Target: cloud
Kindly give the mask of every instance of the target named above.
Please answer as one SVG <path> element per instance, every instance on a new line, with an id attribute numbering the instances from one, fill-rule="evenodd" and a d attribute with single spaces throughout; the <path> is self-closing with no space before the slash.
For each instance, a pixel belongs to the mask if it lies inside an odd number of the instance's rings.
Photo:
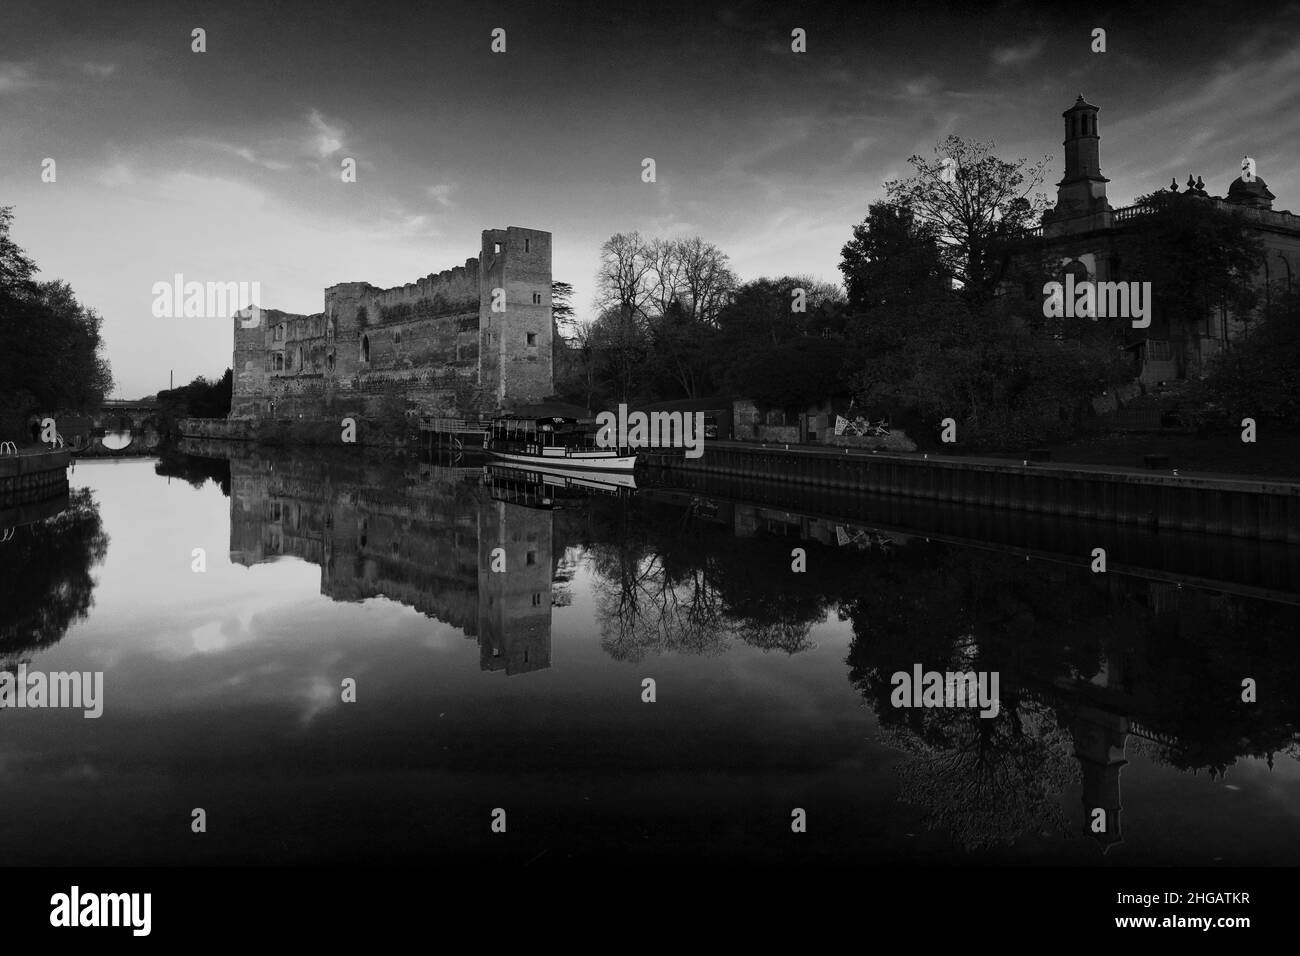
<path id="1" fill-rule="evenodd" d="M 910 97 L 924 97 L 933 95 L 941 89 L 942 83 L 935 75 L 928 75 L 904 82 L 902 88 L 905 94 Z"/>
<path id="2" fill-rule="evenodd" d="M 37 81 L 32 77 L 28 68 L 22 64 L 9 61 L 0 61 L 0 94 L 16 92 L 39 85 Z"/>
<path id="3" fill-rule="evenodd" d="M 399 207 L 392 207 L 383 212 L 369 225 L 361 230 L 368 243 L 378 244 L 385 243 L 401 243 L 419 239 L 437 237 L 442 234 L 429 215 L 412 211 Z"/>
<path id="4" fill-rule="evenodd" d="M 99 79 L 106 79 L 112 76 L 117 70 L 117 64 L 107 63 L 82 62 L 79 66 L 86 74 Z"/>
<path id="5" fill-rule="evenodd" d="M 452 205 L 450 196 L 455 187 L 454 184 L 446 183 L 442 183 L 427 188 L 428 195 L 442 205 L 449 208 Z"/>
<path id="6" fill-rule="evenodd" d="M 118 187 L 133 184 L 135 180 L 134 172 L 126 163 L 117 162 L 105 169 L 94 177 L 95 181 L 104 186 L 111 187 Z"/>
<path id="7" fill-rule="evenodd" d="M 1239 159 L 1244 152 L 1256 157 L 1287 156 L 1300 128 L 1293 106 L 1300 83 L 1300 48 L 1291 43 L 1271 50 L 1260 50 L 1257 38 L 1250 39 L 1185 83 L 1167 86 L 1160 97 L 1142 103 L 1145 109 L 1115 116 L 1102 134 L 1125 148 L 1112 163 L 1111 179 L 1129 178 L 1128 188 L 1134 195 L 1164 187 L 1173 174 L 1182 185 L 1188 174 L 1203 175 L 1214 192 L 1237 176 Z M 1269 165 L 1279 176 L 1269 184 L 1280 197 L 1294 180 L 1291 161 Z M 1118 196 L 1125 185 L 1118 184 L 1112 188 Z"/>
<path id="8" fill-rule="evenodd" d="M 315 151 L 321 159 L 327 158 L 343 148 L 343 128 L 329 124 L 318 110 L 313 109 L 309 116 L 309 121 L 315 131 L 311 144 Z"/>
<path id="9" fill-rule="evenodd" d="M 239 157 L 252 164 L 274 171 L 280 171 L 292 168 L 292 164 L 280 161 L 261 158 L 251 149 L 247 147 L 238 147 L 218 142 L 218 147 Z"/>
<path id="10" fill-rule="evenodd" d="M 1007 46 L 995 48 L 991 55 L 994 62 L 1000 66 L 1018 65 L 1036 59 L 1042 52 L 1045 45 L 1044 40 L 1040 38 L 1029 43 L 1019 46 Z"/>

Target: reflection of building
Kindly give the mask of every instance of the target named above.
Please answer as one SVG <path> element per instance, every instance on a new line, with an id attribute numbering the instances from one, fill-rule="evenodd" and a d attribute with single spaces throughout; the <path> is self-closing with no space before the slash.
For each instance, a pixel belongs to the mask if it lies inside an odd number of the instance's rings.
<path id="1" fill-rule="evenodd" d="M 1121 802 L 1121 770 L 1126 763 L 1125 748 L 1129 730 L 1129 719 L 1087 705 L 1076 708 L 1069 726 L 1075 743 L 1075 755 L 1079 762 L 1082 775 L 1082 799 L 1085 831 L 1095 838 L 1105 850 L 1123 841 L 1120 818 Z M 1104 830 L 1094 828 L 1097 809 L 1104 810 Z"/>
<path id="2" fill-rule="evenodd" d="M 337 601 L 358 602 L 375 596 L 397 601 L 480 639 L 483 669 L 515 673 L 546 668 L 550 663 L 551 513 L 490 500 L 483 486 L 457 473 L 414 482 L 400 472 L 351 465 L 339 466 L 297 456 L 283 459 L 237 458 L 231 461 L 231 561 L 248 567 L 289 555 L 321 566 L 321 593 Z M 491 574 L 488 562 L 493 547 L 505 547 L 508 571 Z"/>
<path id="3" fill-rule="evenodd" d="M 478 531 L 478 628 L 482 668 L 514 674 L 549 667 L 551 647 L 552 511 L 515 506 L 499 500 L 484 501 L 479 510 Z"/>

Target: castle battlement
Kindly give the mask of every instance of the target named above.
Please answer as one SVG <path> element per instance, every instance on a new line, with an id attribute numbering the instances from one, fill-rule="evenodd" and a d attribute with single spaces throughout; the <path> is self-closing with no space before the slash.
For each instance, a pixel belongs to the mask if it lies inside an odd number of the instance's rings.
<path id="1" fill-rule="evenodd" d="M 396 393 L 408 410 L 461 417 L 544 400 L 552 393 L 551 233 L 513 226 L 482 231 L 479 256 L 466 259 L 465 263 L 389 289 L 358 281 L 333 284 L 324 290 L 324 311 L 309 316 L 262 309 L 262 321 L 251 329 L 236 321 L 234 331 L 234 391 L 231 418 L 318 418 L 335 416 L 341 397 L 353 404 L 379 391 Z M 353 410 L 354 414 L 372 418 L 377 409 L 368 405 Z"/>

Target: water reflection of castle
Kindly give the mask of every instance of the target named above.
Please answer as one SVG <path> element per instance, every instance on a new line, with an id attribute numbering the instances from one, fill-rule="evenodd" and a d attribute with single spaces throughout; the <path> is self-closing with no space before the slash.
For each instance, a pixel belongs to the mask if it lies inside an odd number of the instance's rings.
<path id="1" fill-rule="evenodd" d="M 475 478 L 480 469 L 439 470 L 417 481 L 402 481 L 361 466 L 342 471 L 311 460 L 231 458 L 231 562 L 251 566 L 290 555 L 321 567 L 321 593 L 336 601 L 355 602 L 379 596 L 407 605 L 478 639 L 481 669 L 517 674 L 551 666 L 551 616 L 554 556 L 552 512 L 496 501 Z M 503 549 L 505 573 L 491 571 L 494 550 Z"/>

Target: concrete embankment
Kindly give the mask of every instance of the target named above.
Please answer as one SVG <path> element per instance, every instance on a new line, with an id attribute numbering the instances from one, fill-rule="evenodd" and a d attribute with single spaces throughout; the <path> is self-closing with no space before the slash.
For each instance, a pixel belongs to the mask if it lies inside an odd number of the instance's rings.
<path id="1" fill-rule="evenodd" d="M 72 457 L 69 451 L 24 450 L 18 453 L 0 454 L 0 509 L 7 509 L 42 501 L 68 494 L 67 469 Z"/>
<path id="2" fill-rule="evenodd" d="M 1150 528 L 1229 535 L 1300 544 L 1300 484 L 1229 476 L 1194 475 L 1052 463 L 1021 463 L 1000 459 L 861 452 L 802 447 L 764 447 L 732 442 L 710 442 L 700 459 L 685 458 L 680 451 L 638 450 L 639 463 L 680 472 L 712 473 L 955 503 L 1118 522 Z"/>

